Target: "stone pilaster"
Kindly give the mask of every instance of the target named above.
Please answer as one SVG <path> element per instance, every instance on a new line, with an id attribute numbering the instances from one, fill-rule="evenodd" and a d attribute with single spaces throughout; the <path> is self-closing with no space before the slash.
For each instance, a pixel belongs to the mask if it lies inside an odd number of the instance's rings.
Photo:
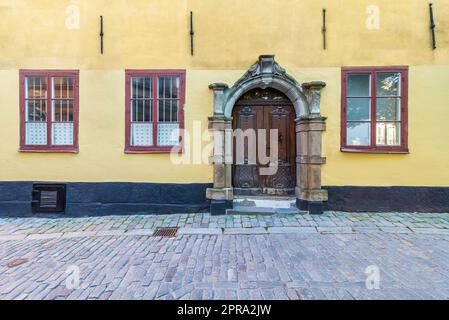
<path id="1" fill-rule="evenodd" d="M 297 119 L 296 129 L 298 154 L 296 161 L 297 163 L 297 181 L 296 194 L 298 207 L 302 210 L 307 210 L 312 214 L 317 214 L 322 213 L 323 201 L 328 201 L 328 196 L 327 191 L 321 188 L 321 166 L 327 161 L 322 155 L 322 133 L 325 129 L 325 117 L 308 116 Z"/>
<path id="2" fill-rule="evenodd" d="M 228 85 L 223 83 L 214 83 L 209 85 L 209 89 L 213 90 L 214 94 L 214 117 L 219 116 L 224 114 L 224 108 L 223 110 L 225 97 L 225 92 L 228 88 Z"/>
<path id="3" fill-rule="evenodd" d="M 231 170 L 232 170 L 232 123 L 231 119 L 226 118 L 222 115 L 219 115 L 209 118 L 209 128 L 214 140 L 214 154 L 209 158 L 209 162 L 214 166 L 214 187 L 206 190 L 206 197 L 211 200 L 211 214 L 214 215 L 225 214 L 226 209 L 232 208 L 233 194 Z"/>
<path id="4" fill-rule="evenodd" d="M 321 90 L 326 87 L 326 83 L 319 81 L 311 81 L 313 82 L 303 83 L 302 86 L 305 90 L 304 93 L 306 96 L 309 112 L 308 118 L 321 118 L 320 112 L 321 94 Z"/>

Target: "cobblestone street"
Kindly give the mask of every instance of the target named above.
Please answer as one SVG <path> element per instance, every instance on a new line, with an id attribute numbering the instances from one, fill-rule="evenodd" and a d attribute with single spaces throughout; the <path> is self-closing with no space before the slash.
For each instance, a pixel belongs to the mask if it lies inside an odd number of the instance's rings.
<path id="1" fill-rule="evenodd" d="M 114 216 L 87 218 L 0 218 L 0 299 L 249 299 L 449 299 L 449 214 L 412 214 L 400 213 L 372 214 L 328 212 L 320 216 L 301 215 L 269 216 L 224 216 L 214 217 L 207 214 L 152 216 Z M 152 237 L 153 231 L 163 226 L 180 228 L 177 238 Z M 368 289 L 366 283 L 371 271 L 379 269 L 379 289 Z M 8 264 L 22 258 L 26 259 L 23 264 L 12 266 Z"/>

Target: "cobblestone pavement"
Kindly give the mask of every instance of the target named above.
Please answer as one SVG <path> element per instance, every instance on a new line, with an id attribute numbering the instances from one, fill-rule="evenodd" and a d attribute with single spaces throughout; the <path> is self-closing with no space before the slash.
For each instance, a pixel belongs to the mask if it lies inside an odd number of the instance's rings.
<path id="1" fill-rule="evenodd" d="M 44 219 L 40 218 L 12 218 L 0 219 L 0 299 L 257 299 L 449 299 L 449 214 L 361 213 L 329 212 L 320 216 L 301 215 L 273 216 L 226 216 L 214 217 L 207 214 L 154 216 L 112 216 L 108 217 Z M 153 231 L 162 226 L 180 227 L 177 238 L 152 237 Z M 368 290 L 366 280 L 373 280 L 377 269 L 380 273 L 380 289 Z M 25 263 L 9 268 L 8 263 L 20 258 L 26 258 Z"/>

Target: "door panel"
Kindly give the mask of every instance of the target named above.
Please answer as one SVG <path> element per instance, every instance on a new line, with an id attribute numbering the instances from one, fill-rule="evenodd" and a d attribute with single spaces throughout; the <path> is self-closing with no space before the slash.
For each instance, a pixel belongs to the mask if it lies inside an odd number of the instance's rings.
<path id="1" fill-rule="evenodd" d="M 234 168 L 233 172 L 234 182 L 234 187 L 238 188 L 251 189 L 255 192 L 261 192 L 262 188 L 258 170 L 257 156 L 256 159 L 256 163 L 252 163 L 248 148 L 249 140 L 245 138 L 244 145 L 244 150 L 237 150 L 238 145 L 236 137 L 234 137 L 233 149 L 234 159 Z M 243 131 L 254 129 L 258 129 L 263 127 L 263 114 L 261 109 L 255 106 L 239 106 L 235 108 L 234 114 L 233 127 L 235 129 L 240 129 Z M 257 136 L 255 136 L 256 139 L 252 143 L 256 143 L 256 152 L 258 152 L 257 147 Z M 243 155 L 238 158 L 238 152 L 243 152 Z M 243 163 L 240 163 L 242 159 L 240 158 L 243 156 Z"/>
<path id="2" fill-rule="evenodd" d="M 294 114 L 291 106 L 271 106 L 265 108 L 264 112 L 265 128 L 278 130 L 278 165 L 277 172 L 272 175 L 265 176 L 265 180 L 264 185 L 265 189 L 265 193 L 278 193 L 276 189 L 289 189 L 294 188 L 295 184 L 294 177 L 296 176 L 295 172 L 295 159 L 296 153 L 295 149 L 294 128 Z M 268 143 L 267 146 L 268 151 L 270 150 L 270 146 Z"/>
<path id="3" fill-rule="evenodd" d="M 241 106 L 237 105 L 234 109 L 233 116 L 233 128 L 242 130 L 255 129 L 256 147 L 255 147 L 257 159 L 256 163 L 251 163 L 248 153 L 248 139 L 245 139 L 244 150 L 244 159 L 243 163 L 236 163 L 237 157 L 237 143 L 234 136 L 234 152 L 233 183 L 236 193 L 255 194 L 288 194 L 294 191 L 296 172 L 296 168 L 295 164 L 296 158 L 294 111 L 293 106 L 289 105 L 249 105 Z M 259 160 L 259 148 L 257 130 L 266 130 L 266 150 L 261 150 L 267 157 L 271 154 L 270 141 L 270 129 L 278 129 L 278 167 L 274 175 L 265 175 L 261 174 L 261 168 L 267 168 L 269 164 L 261 164 Z"/>

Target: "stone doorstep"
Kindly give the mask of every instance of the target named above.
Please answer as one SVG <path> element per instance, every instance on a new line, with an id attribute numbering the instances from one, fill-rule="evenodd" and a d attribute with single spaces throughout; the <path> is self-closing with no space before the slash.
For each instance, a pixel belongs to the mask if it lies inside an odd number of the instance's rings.
<path id="1" fill-rule="evenodd" d="M 244 206 L 233 206 L 235 208 L 226 210 L 226 215 L 276 215 L 299 214 L 306 214 L 309 212 L 302 211 L 296 208 L 290 207 L 292 208 L 282 208 L 266 207 Z"/>
<path id="2" fill-rule="evenodd" d="M 266 208 L 283 209 L 287 209 L 296 208 L 296 197 L 270 196 L 235 196 L 233 202 L 235 207 L 259 207 Z"/>

